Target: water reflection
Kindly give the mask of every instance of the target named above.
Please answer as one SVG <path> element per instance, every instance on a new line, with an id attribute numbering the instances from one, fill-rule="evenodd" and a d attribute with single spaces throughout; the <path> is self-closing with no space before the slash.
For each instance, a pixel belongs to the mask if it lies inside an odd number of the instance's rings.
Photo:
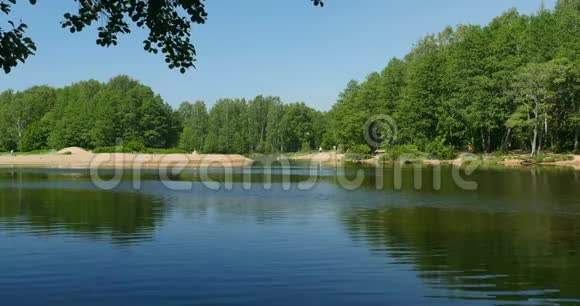
<path id="1" fill-rule="evenodd" d="M 127 173 L 115 190 L 98 190 L 92 183 L 88 172 L 81 170 L 0 170 L 0 294 L 9 304 L 38 305 L 40 296 L 53 298 L 48 305 L 63 305 L 63 298 L 71 304 L 95 305 L 100 304 L 119 305 L 128 300 L 140 305 L 223 304 L 270 305 L 282 300 L 291 304 L 374 305 L 385 304 L 408 305 L 493 304 L 508 305 L 580 303 L 580 189 L 578 172 L 556 169 L 491 169 L 475 172 L 471 178 L 480 185 L 477 191 L 463 190 L 451 181 L 451 168 L 442 167 L 440 188 L 432 188 L 435 168 L 424 167 L 421 174 L 424 189 L 415 189 L 415 167 L 402 168 L 402 187 L 394 189 L 393 168 L 355 167 L 339 172 L 331 168 L 318 168 L 316 185 L 304 191 L 297 186 L 310 178 L 311 168 L 294 166 L 288 169 L 272 169 L 272 189 L 263 188 L 269 174 L 259 167 L 234 169 L 231 189 L 212 190 L 203 186 L 207 178 L 192 170 L 165 176 L 173 182 L 191 182 L 192 190 L 172 190 L 159 180 L 166 174 L 143 170 L 138 189 L 133 182 L 133 173 Z M 340 176 L 354 177 L 359 169 L 366 173 L 359 189 L 351 190 L 342 187 Z M 211 170 L 208 178 L 223 183 L 229 177 L 220 170 Z M 285 170 L 290 174 L 291 189 L 283 189 Z M 247 188 L 243 185 L 248 177 L 256 183 Z"/>
<path id="2" fill-rule="evenodd" d="M 163 217 L 163 204 L 160 200 L 148 195 L 128 192 L 104 192 L 96 190 L 54 189 L 7 188 L 0 191 L 0 230 L 5 230 L 10 232 L 29 233 L 37 236 L 48 235 L 63 235 L 70 234 L 96 240 L 106 239 L 116 243 L 131 243 L 145 240 L 150 238 L 156 225 Z"/>
<path id="3" fill-rule="evenodd" d="M 580 303 L 580 218 L 572 215 L 521 213 L 516 214 L 419 207 L 412 208 L 358 209 L 344 211 L 341 216 L 342 223 L 354 241 L 366 244 L 373 253 L 382 254 L 394 259 L 395 264 L 411 264 L 424 281 L 433 288 L 443 289 L 444 293 L 436 297 L 450 299 L 503 301 L 502 304 L 513 304 L 526 303 L 539 304 Z"/>

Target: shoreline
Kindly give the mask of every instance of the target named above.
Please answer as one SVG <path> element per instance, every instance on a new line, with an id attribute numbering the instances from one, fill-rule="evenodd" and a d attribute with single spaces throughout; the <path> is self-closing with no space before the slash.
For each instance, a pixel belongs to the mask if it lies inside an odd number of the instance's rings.
<path id="1" fill-rule="evenodd" d="M 474 162 L 480 162 L 485 166 L 495 165 L 508 168 L 526 168 L 538 166 L 539 167 L 564 167 L 573 168 L 576 170 L 580 170 L 580 155 L 569 155 L 573 158 L 570 160 L 543 162 L 538 162 L 530 163 L 523 159 L 507 158 L 503 160 L 486 160 L 484 155 L 472 155 L 473 157 L 484 158 L 471 161 L 463 158 L 467 156 L 459 156 L 458 158 L 451 160 L 430 160 L 426 159 L 409 161 L 409 164 L 419 164 L 435 166 L 440 165 L 461 165 Z M 315 154 L 309 154 L 289 159 L 295 161 L 314 162 L 330 164 L 333 164 L 337 162 L 349 162 L 357 164 L 379 165 L 394 164 L 396 161 L 386 161 L 376 157 L 364 160 L 348 160 L 343 154 L 329 153 L 317 153 Z"/>
<path id="2" fill-rule="evenodd" d="M 255 161 L 241 155 L 207 154 L 144 154 L 138 153 L 134 154 L 130 153 L 94 153 L 78 148 L 66 148 L 54 154 L 23 155 L 15 156 L 0 156 L 0 167 L 4 168 L 9 167 L 19 167 L 28 168 L 35 167 L 51 169 L 140 169 L 166 168 L 167 169 L 179 167 L 185 168 L 206 167 L 210 168 L 221 167 L 238 167 L 250 165 Z"/>
<path id="3" fill-rule="evenodd" d="M 240 167 L 252 165 L 255 161 L 242 155 L 230 154 L 156 154 L 134 153 L 93 153 L 79 148 L 74 147 L 61 150 L 53 154 L 20 155 L 14 156 L 0 156 L 0 168 L 16 167 L 25 168 L 68 169 L 146 169 L 199 168 Z M 566 167 L 580 170 L 580 155 L 569 155 L 573 158 L 569 160 L 530 163 L 523 159 L 507 158 L 501 160 L 487 159 L 481 155 L 463 155 L 453 160 L 417 160 L 409 161 L 410 164 L 435 165 L 461 165 L 473 162 L 480 162 L 485 166 L 491 166 L 495 165 L 508 168 L 525 168 L 537 166 L 542 167 Z M 346 162 L 358 164 L 377 165 L 393 164 L 395 161 L 385 161 L 377 157 L 365 160 L 349 160 L 345 155 L 334 152 L 321 152 L 312 154 L 298 155 L 287 155 L 286 158 L 291 161 L 316 163 L 324 165 L 333 165 Z M 475 157 L 473 161 L 465 158 L 470 156 Z"/>

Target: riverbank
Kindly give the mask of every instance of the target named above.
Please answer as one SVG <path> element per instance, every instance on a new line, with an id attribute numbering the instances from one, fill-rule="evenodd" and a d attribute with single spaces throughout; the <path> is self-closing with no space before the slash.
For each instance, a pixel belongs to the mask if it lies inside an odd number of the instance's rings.
<path id="1" fill-rule="evenodd" d="M 310 154 L 296 155 L 297 154 L 285 156 L 290 160 L 308 162 L 313 162 L 325 164 L 334 164 L 338 162 L 342 162 L 345 161 L 345 154 L 338 154 L 335 152 L 321 152 L 319 153 Z"/>
<path id="2" fill-rule="evenodd" d="M 88 169 L 93 168 L 122 168 L 141 169 L 181 167 L 185 168 L 208 167 L 237 167 L 251 165 L 255 161 L 242 155 L 204 154 L 154 154 L 132 153 L 94 153 L 79 148 L 73 147 L 54 152 L 41 152 L 37 154 L 7 155 L 0 156 L 0 167 L 17 166 L 22 167 L 59 168 Z M 548 156 L 542 160 L 530 160 L 527 155 L 509 155 L 503 156 L 464 154 L 460 154 L 458 158 L 451 160 L 418 159 L 409 161 L 406 163 L 432 165 L 461 165 L 467 163 L 478 163 L 489 166 L 521 167 L 538 166 L 572 167 L 580 171 L 580 155 L 559 155 L 555 158 Z M 350 162 L 362 164 L 388 164 L 394 162 L 382 160 L 380 156 L 364 160 L 352 160 L 347 155 L 334 152 L 321 152 L 310 154 L 290 154 L 285 156 L 288 160 L 321 164 L 326 165 L 333 165 L 344 162 Z"/>
<path id="3" fill-rule="evenodd" d="M 73 147 L 68 148 L 52 153 L 29 155 L 22 155 L 12 156 L 8 155 L 0 156 L 0 166 L 38 167 L 47 168 L 72 168 L 76 169 L 107 168 L 124 169 L 129 168 L 134 169 L 186 167 L 231 167 L 251 165 L 254 161 L 241 155 L 199 154 L 152 154 L 110 153 L 93 153 L 79 148 Z"/>
<path id="4" fill-rule="evenodd" d="M 469 157 L 460 157 L 456 159 L 447 161 L 435 160 L 428 160 L 420 161 L 426 164 L 431 164 L 433 165 L 442 164 L 461 165 L 467 163 L 480 163 L 483 165 L 491 166 L 495 165 L 507 167 L 520 167 L 543 166 L 570 167 L 580 170 L 580 155 L 573 155 L 569 160 L 560 160 L 546 159 L 549 161 L 537 161 L 522 157 L 515 158 L 513 157 L 496 157 L 473 155 Z"/>
<path id="5" fill-rule="evenodd" d="M 528 155 L 509 155 L 501 156 L 468 154 L 464 153 L 459 155 L 456 159 L 450 160 L 424 159 L 419 159 L 404 161 L 407 163 L 414 164 L 437 165 L 460 165 L 468 163 L 479 163 L 490 166 L 495 165 L 509 167 L 551 166 L 562 167 L 572 167 L 580 171 L 580 155 L 547 155 L 543 160 L 531 160 Z M 327 164 L 333 164 L 339 162 L 350 162 L 362 164 L 389 164 L 395 161 L 383 160 L 381 156 L 376 156 L 370 159 L 360 160 L 349 159 L 346 155 L 329 152 L 322 152 L 324 153 L 308 154 L 288 157 L 290 160 L 308 162 L 313 162 Z"/>

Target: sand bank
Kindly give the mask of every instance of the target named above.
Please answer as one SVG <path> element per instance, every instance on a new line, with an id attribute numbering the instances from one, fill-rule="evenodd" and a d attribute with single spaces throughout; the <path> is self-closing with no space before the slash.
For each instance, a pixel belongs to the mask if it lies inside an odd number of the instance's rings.
<path id="1" fill-rule="evenodd" d="M 139 154 L 117 153 L 101 153 L 97 154 L 78 148 L 74 147 L 64 149 L 55 154 L 16 156 L 0 156 L 0 166 L 38 167 L 47 168 L 73 168 L 78 169 L 101 168 L 123 168 L 140 169 L 185 167 L 189 168 L 202 167 L 229 167 L 244 166 L 252 164 L 253 160 L 247 158 L 241 155 L 197 154 Z"/>
<path id="2" fill-rule="evenodd" d="M 380 156 L 376 156 L 367 160 L 355 161 L 349 160 L 342 154 L 331 153 L 326 152 L 322 153 L 306 155 L 290 158 L 291 160 L 315 162 L 316 163 L 333 163 L 345 161 L 353 162 L 361 164 L 369 164 L 376 165 L 393 163 L 390 161 L 383 161 Z M 497 161 L 498 165 L 509 167 L 528 167 L 533 165 L 542 166 L 572 167 L 580 171 L 580 155 L 574 155 L 572 159 L 563 161 L 549 162 L 542 162 L 531 164 L 522 159 L 509 159 Z M 462 154 L 459 157 L 453 160 L 420 160 L 412 161 L 412 163 L 431 165 L 457 165 L 459 166 L 469 162 L 469 156 L 477 157 L 476 155 Z"/>
<path id="3" fill-rule="evenodd" d="M 299 161 L 306 161 L 318 163 L 329 164 L 333 164 L 337 162 L 340 162 L 344 160 L 344 155 L 342 154 L 338 154 L 334 152 L 320 152 L 322 153 L 311 154 L 294 157 L 288 159 Z"/>

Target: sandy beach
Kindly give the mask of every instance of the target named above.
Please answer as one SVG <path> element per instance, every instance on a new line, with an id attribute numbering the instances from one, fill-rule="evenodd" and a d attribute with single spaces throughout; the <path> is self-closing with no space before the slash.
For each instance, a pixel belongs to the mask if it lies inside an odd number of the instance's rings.
<path id="1" fill-rule="evenodd" d="M 322 152 L 320 153 L 310 154 L 301 156 L 293 157 L 295 158 L 290 158 L 291 160 L 302 161 L 306 161 L 318 163 L 329 164 L 333 164 L 337 162 L 341 162 L 344 161 L 344 155 L 342 154 L 338 154 L 334 152 Z"/>
<path id="2" fill-rule="evenodd" d="M 348 161 L 343 154 L 323 152 L 324 153 L 319 153 L 300 156 L 290 159 L 300 161 L 306 161 L 318 163 L 332 163 Z M 541 162 L 534 165 L 541 166 L 572 167 L 580 171 L 580 155 L 574 155 L 572 159 L 563 161 L 549 162 Z M 467 162 L 464 155 L 460 155 L 459 157 L 453 160 L 422 160 L 414 161 L 417 163 L 428 165 L 461 165 Z M 521 159 L 508 159 L 496 162 L 499 165 L 509 167 L 527 167 L 531 165 L 525 163 L 525 161 Z M 390 162 L 382 160 L 377 156 L 366 160 L 358 161 L 355 162 L 360 163 L 376 165 L 384 163 L 390 163 Z"/>
<path id="3" fill-rule="evenodd" d="M 79 169 L 102 168 L 123 168 L 140 169 L 185 167 L 189 168 L 202 167 L 227 167 L 244 166 L 252 164 L 254 161 L 241 155 L 202 154 L 140 154 L 118 153 L 102 153 L 96 154 L 79 148 L 73 147 L 61 150 L 55 154 L 11 156 L 0 156 L 0 166 L 38 167 L 45 168 L 70 168 Z"/>

